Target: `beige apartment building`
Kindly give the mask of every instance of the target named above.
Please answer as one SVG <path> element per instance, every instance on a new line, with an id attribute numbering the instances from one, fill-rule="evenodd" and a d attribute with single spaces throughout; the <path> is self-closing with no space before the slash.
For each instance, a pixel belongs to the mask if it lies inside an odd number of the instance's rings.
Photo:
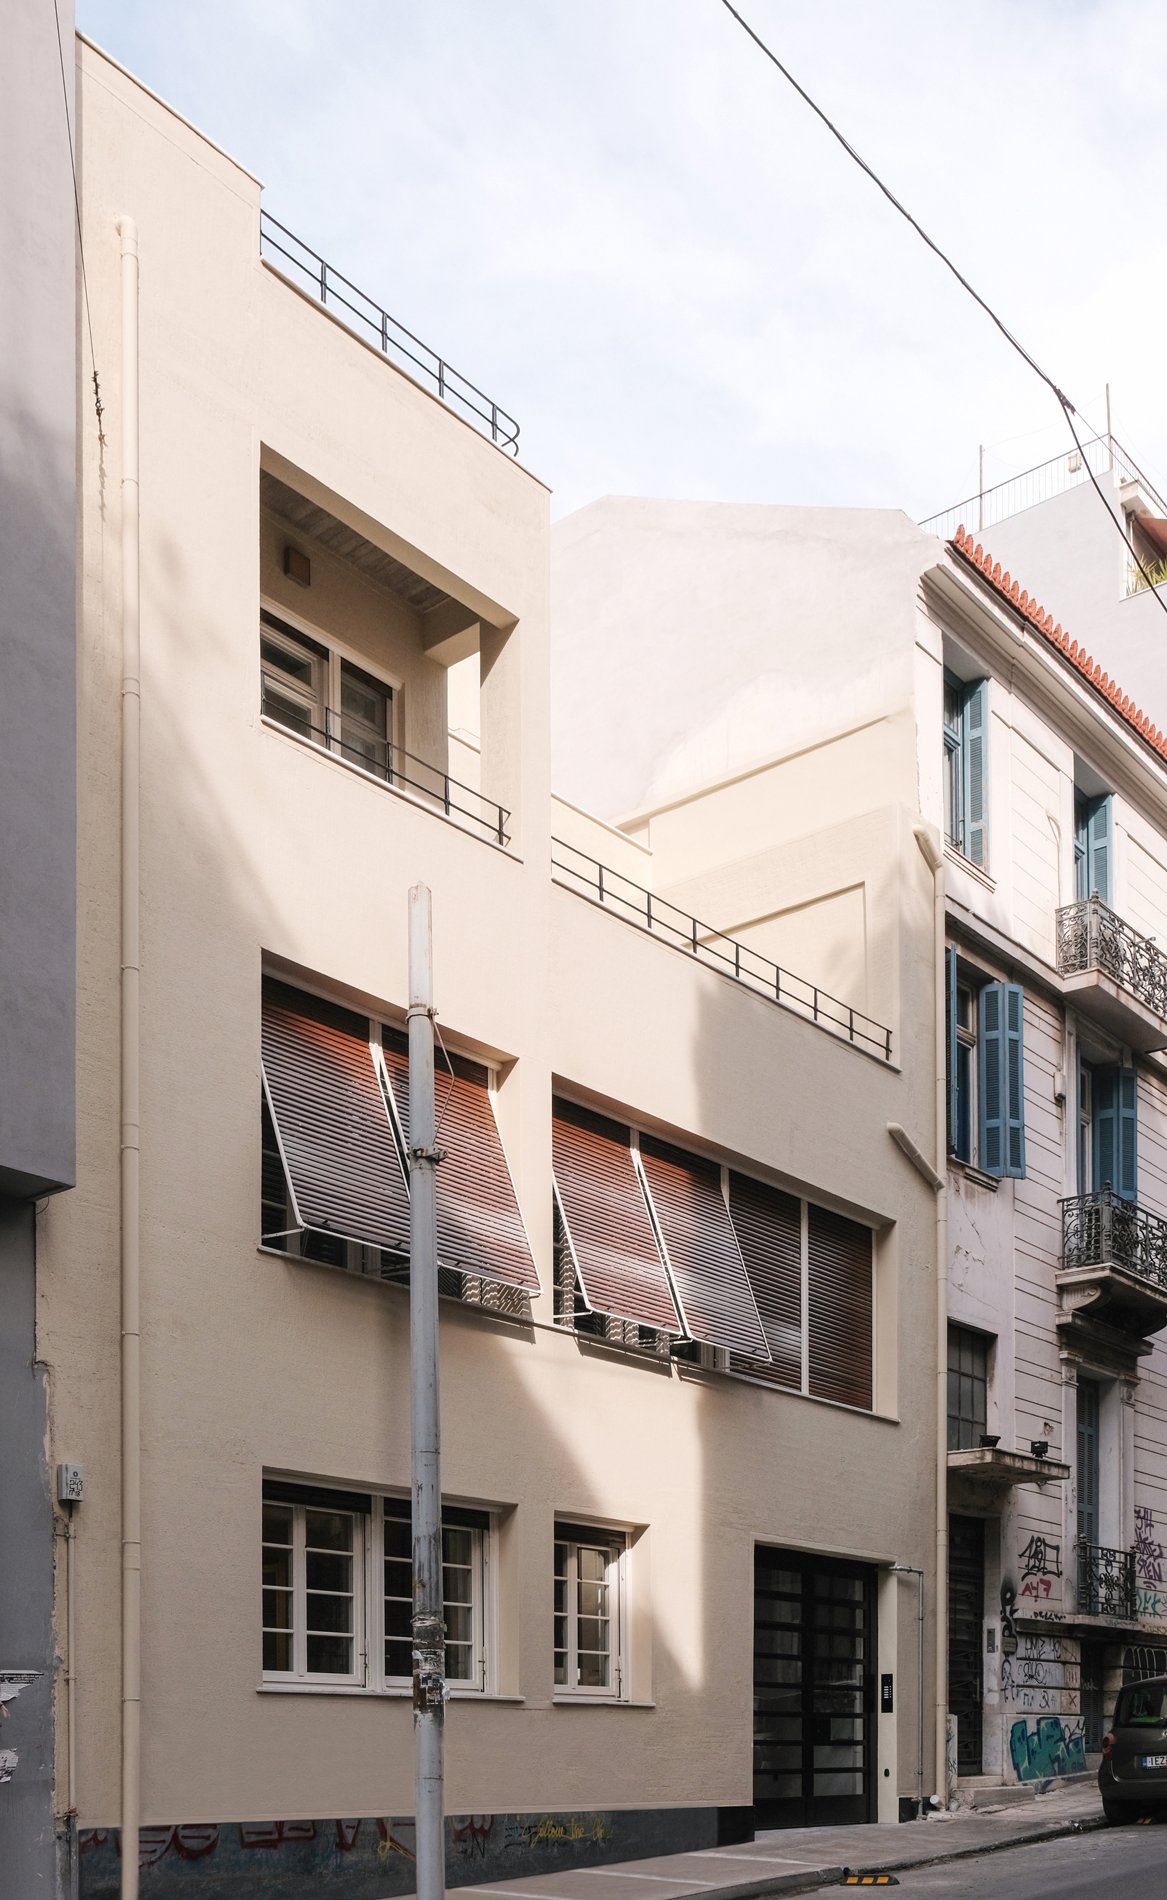
<path id="1" fill-rule="evenodd" d="M 256 181 L 92 46 L 78 43 L 77 118 L 85 259 L 105 422 L 98 441 L 82 362 L 78 1128 L 77 1189 L 40 1212 L 38 1351 L 51 1376 L 50 1459 L 84 1467 L 84 1494 L 58 1547 L 57 1809 L 74 1827 L 81 1895 L 188 1893 L 381 1896 L 412 1890 L 413 1749 L 409 1683 L 408 1108 L 403 1065 L 407 891 L 423 880 L 433 895 L 442 1162 L 439 1205 L 450 1879 L 462 1882 L 747 1837 L 758 1823 L 898 1818 L 937 1789 L 938 1356 L 939 965 L 934 952 L 939 831 L 918 800 L 911 636 L 893 663 L 890 618 L 873 596 L 862 671 L 780 759 L 623 831 L 593 817 L 586 771 L 551 797 L 548 491 L 517 459 L 517 425 L 265 214 Z M 621 746 L 641 657 L 609 653 L 591 673 L 578 658 Z"/>
<path id="2" fill-rule="evenodd" d="M 949 1786 L 968 1796 L 982 1783 L 1045 1783 L 1092 1769 L 1116 1687 L 1167 1665 L 1164 1523 L 1167 1284 L 1167 956 L 1167 739 L 1089 653 L 1089 626 L 1066 630 L 955 521 L 945 543 L 892 513 L 608 500 L 583 509 L 554 530 L 554 730 L 560 782 L 570 793 L 588 773 L 596 805 L 652 849 L 660 891 L 779 960 L 799 960 L 813 932 L 823 978 L 860 999 L 881 954 L 872 889 L 830 854 L 844 835 L 868 863 L 878 789 L 942 845 L 936 968 L 944 1000 L 938 1068 L 945 1085 L 944 1281 L 939 1302 L 946 1365 Z M 598 686 L 621 652 L 635 653 L 636 689 L 611 712 Z M 741 856 L 728 863 L 720 846 L 732 835 Z"/>

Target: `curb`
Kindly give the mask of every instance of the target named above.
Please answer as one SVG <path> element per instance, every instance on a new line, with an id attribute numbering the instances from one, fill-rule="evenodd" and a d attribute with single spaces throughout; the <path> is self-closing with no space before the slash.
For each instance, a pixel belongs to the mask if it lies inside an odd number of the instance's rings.
<path id="1" fill-rule="evenodd" d="M 1100 1831 L 1108 1825 L 1103 1815 L 1090 1815 L 1031 1827 L 1006 1839 L 995 1839 L 963 1845 L 937 1854 L 910 1854 L 879 1864 L 872 1872 L 896 1873 L 978 1857 L 1081 1833 Z M 827 1866 L 815 1871 L 775 1877 L 766 1882 L 750 1882 L 703 1896 L 702 1900 L 732 1900 L 738 1895 L 765 1893 L 804 1893 L 842 1883 L 844 1868 Z"/>

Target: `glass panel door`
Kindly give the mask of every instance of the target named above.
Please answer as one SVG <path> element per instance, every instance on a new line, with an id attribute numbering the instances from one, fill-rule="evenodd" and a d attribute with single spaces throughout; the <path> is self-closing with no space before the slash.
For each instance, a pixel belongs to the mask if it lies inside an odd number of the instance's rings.
<path id="1" fill-rule="evenodd" d="M 869 1567 L 797 1553 L 759 1548 L 755 1560 L 754 1777 L 756 1820 L 762 1826 L 847 1824 L 872 1820 L 875 1778 L 873 1700 L 875 1624 L 873 1574 Z"/>

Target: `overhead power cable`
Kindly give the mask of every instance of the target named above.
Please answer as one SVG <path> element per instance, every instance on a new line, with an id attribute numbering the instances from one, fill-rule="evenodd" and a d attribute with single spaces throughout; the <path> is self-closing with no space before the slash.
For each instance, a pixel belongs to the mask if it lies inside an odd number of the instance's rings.
<path id="1" fill-rule="evenodd" d="M 1149 590 L 1166 614 L 1167 604 L 1134 547 L 1124 525 L 1093 473 L 1073 419 L 1078 411 L 1064 391 L 1027 350 L 1010 328 L 859 152 L 770 47 L 729 0 L 719 0 L 721 4 L 847 153 L 986 315 L 1018 355 L 1056 397 L 1075 443 L 1088 477 Z"/>

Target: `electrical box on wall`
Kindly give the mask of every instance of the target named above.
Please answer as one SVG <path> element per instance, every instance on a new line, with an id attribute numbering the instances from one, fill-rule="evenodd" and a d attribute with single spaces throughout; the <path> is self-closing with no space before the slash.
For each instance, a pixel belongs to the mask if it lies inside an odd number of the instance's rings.
<path id="1" fill-rule="evenodd" d="M 56 1478 L 56 1489 L 57 1501 L 61 1504 L 76 1504 L 83 1500 L 84 1492 L 84 1471 L 81 1465 L 61 1463 L 57 1465 Z"/>

